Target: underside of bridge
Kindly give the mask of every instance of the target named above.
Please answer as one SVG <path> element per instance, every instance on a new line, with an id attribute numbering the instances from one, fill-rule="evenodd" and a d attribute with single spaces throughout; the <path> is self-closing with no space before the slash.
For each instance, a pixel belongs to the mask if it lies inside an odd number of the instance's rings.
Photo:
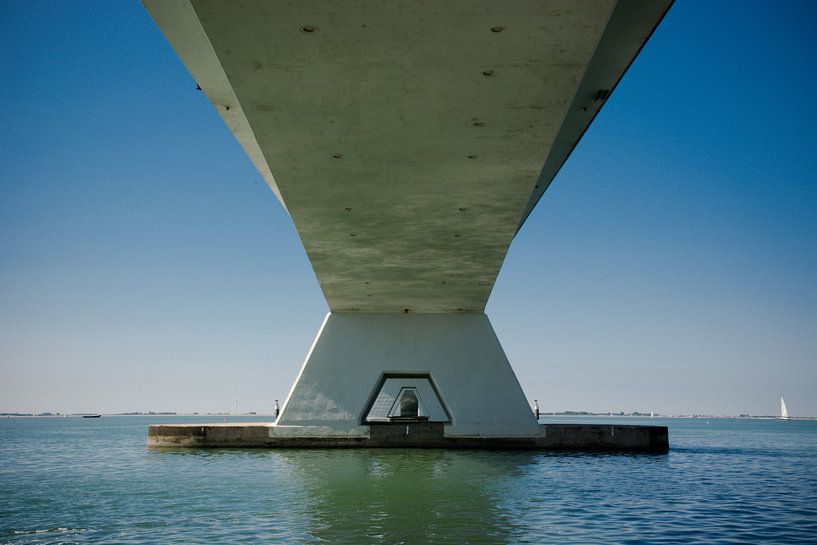
<path id="1" fill-rule="evenodd" d="M 331 310 L 270 434 L 281 437 L 362 437 L 383 426 L 422 423 L 440 426 L 449 437 L 528 437 L 542 433 L 483 310 L 511 241 L 672 2 L 667 0 L 519 1 L 272 1 L 144 0 L 147 9 L 292 219 Z"/>

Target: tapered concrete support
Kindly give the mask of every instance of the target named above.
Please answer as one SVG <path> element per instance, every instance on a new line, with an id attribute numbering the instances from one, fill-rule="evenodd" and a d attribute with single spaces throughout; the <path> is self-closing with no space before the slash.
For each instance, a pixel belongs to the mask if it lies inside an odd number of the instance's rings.
<path id="1" fill-rule="evenodd" d="M 391 422 L 398 421 L 399 393 L 409 388 L 420 400 L 420 417 L 444 424 L 444 434 L 449 437 L 524 437 L 542 435 L 523 392 L 486 315 L 482 314 L 376 314 L 330 313 L 325 320 L 275 425 L 271 429 L 271 436 L 331 437 L 346 436 L 368 436 L 374 419 L 388 420 L 389 410 L 393 416 Z"/>

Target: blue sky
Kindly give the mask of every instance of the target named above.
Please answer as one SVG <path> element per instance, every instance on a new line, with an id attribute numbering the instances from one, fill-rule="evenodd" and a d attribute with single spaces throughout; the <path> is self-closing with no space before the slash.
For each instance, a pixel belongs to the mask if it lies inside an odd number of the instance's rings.
<path id="1" fill-rule="evenodd" d="M 514 241 L 487 310 L 526 393 L 546 410 L 593 410 L 772 414 L 783 394 L 792 414 L 817 415 L 817 106 L 812 97 L 817 86 L 817 5 L 812 2 L 680 2 L 673 7 Z M 267 412 L 286 395 L 327 308 L 291 222 L 144 10 L 137 2 L 6 2 L 0 4 L 0 128 L 0 411 L 229 411 L 237 398 L 240 409 Z"/>

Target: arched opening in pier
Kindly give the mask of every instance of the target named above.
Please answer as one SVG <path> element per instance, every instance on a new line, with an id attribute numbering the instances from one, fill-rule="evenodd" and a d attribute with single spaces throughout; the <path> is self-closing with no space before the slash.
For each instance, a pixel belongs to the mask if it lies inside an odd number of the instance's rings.
<path id="1" fill-rule="evenodd" d="M 427 374 L 417 374 L 413 375 L 387 375 L 382 378 L 369 405 L 362 423 L 403 421 L 407 420 L 439 422 L 450 422 L 450 418 L 435 387 Z"/>

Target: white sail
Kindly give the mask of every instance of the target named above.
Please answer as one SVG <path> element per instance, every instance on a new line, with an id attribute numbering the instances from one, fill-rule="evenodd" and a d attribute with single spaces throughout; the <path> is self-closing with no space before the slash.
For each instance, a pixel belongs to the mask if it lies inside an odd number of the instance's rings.
<path id="1" fill-rule="evenodd" d="M 784 399 L 781 396 L 780 403 L 780 411 L 781 415 L 780 418 L 783 419 L 788 419 L 789 415 L 787 409 Z"/>

